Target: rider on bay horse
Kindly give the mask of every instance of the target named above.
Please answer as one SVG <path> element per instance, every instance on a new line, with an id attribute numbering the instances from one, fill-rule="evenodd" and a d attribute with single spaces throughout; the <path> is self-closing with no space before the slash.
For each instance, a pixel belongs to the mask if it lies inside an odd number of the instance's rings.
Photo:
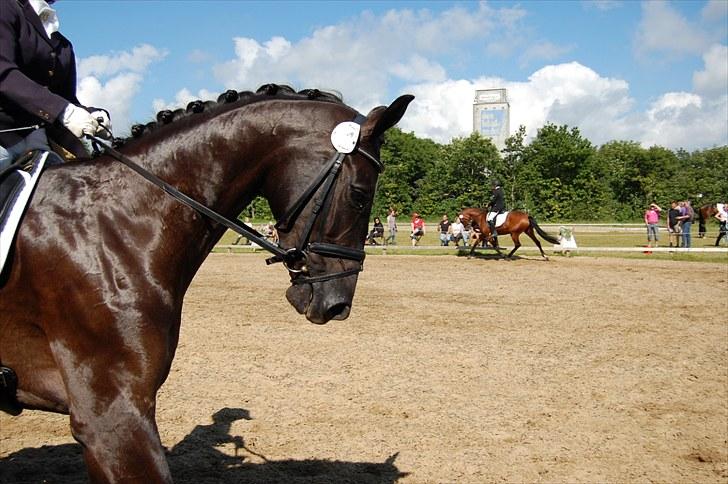
<path id="1" fill-rule="evenodd" d="M 491 235 L 494 249 L 498 247 L 496 224 L 496 219 L 497 215 L 505 211 L 505 197 L 503 189 L 500 185 L 499 180 L 494 179 L 491 184 L 492 191 L 493 195 L 488 205 L 488 212 L 487 219 Z"/>

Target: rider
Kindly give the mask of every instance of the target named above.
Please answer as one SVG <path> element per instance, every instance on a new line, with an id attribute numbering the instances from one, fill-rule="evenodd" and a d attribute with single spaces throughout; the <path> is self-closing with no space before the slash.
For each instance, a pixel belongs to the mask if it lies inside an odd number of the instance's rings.
<path id="1" fill-rule="evenodd" d="M 500 185 L 499 180 L 494 179 L 491 184 L 492 191 L 493 195 L 488 205 L 488 211 L 487 220 L 491 234 L 494 248 L 498 247 L 496 224 L 496 219 L 497 215 L 505 210 L 505 197 L 503 189 Z"/>
<path id="2" fill-rule="evenodd" d="M 82 107 L 76 96 L 76 64 L 72 44 L 58 31 L 59 23 L 57 14 L 50 6 L 56 0 L 1 0 L 0 5 L 0 171 L 20 155 L 31 150 L 50 150 L 50 140 L 64 150 L 67 157 L 88 158 L 88 152 L 80 140 L 87 134 L 105 137 L 111 136 L 98 123 L 110 129 L 108 112 L 97 108 Z"/>

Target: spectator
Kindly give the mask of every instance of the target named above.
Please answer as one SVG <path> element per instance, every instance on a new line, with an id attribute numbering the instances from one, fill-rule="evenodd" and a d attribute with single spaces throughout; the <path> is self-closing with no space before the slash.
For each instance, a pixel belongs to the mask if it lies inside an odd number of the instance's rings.
<path id="1" fill-rule="evenodd" d="M 412 246 L 416 246 L 420 240 L 425 234 L 425 225 L 424 221 L 420 215 L 415 212 L 412 219 L 411 224 L 411 232 L 410 237 Z"/>
<path id="2" fill-rule="evenodd" d="M 465 248 L 469 245 L 469 242 L 471 230 L 470 222 L 466 223 L 462 214 L 461 213 L 458 217 L 459 220 L 463 226 L 462 233 L 462 237 Z"/>
<path id="3" fill-rule="evenodd" d="M 686 199 L 683 203 L 684 210 L 682 215 L 677 218 L 681 221 L 682 243 L 683 248 L 691 248 L 691 227 L 694 216 L 694 212 L 690 201 Z"/>
<path id="4" fill-rule="evenodd" d="M 728 231 L 728 204 L 724 203 L 716 203 L 717 213 L 713 216 L 719 221 L 719 232 L 715 242 L 715 246 L 718 247 L 722 238 L 726 237 L 727 241 L 728 239 L 726 235 Z"/>
<path id="5" fill-rule="evenodd" d="M 674 247 L 679 247 L 680 231 L 680 226 L 678 218 L 681 215 L 678 203 L 677 201 L 671 201 L 671 207 L 668 212 L 667 223 L 668 234 L 669 242 L 670 247 L 673 247 L 673 241 L 674 243 Z"/>
<path id="6" fill-rule="evenodd" d="M 465 247 L 465 241 L 463 233 L 464 229 L 461 217 L 459 216 L 452 223 L 450 227 L 450 239 L 456 246 L 459 246 L 459 241 L 463 241 Z"/>
<path id="7" fill-rule="evenodd" d="M 378 245 L 375 239 L 378 238 L 383 238 L 384 234 L 384 228 L 382 223 L 379 217 L 375 217 L 372 230 L 369 233 L 366 239 L 365 243 L 367 242 L 372 245 Z"/>
<path id="8" fill-rule="evenodd" d="M 279 241 L 277 230 L 273 221 L 269 221 L 262 229 L 262 232 L 265 237 L 270 240 L 277 244 Z"/>
<path id="9" fill-rule="evenodd" d="M 451 224 L 446 214 L 442 215 L 442 219 L 438 225 L 439 227 L 439 235 L 441 246 L 448 246 L 449 244 L 450 230 Z"/>
<path id="10" fill-rule="evenodd" d="M 387 218 L 389 234 L 386 243 L 396 245 L 396 236 L 397 232 L 396 215 L 397 215 L 396 210 L 392 207 L 390 207 L 389 212 Z"/>
<path id="11" fill-rule="evenodd" d="M 647 247 L 653 247 L 652 243 L 654 240 L 654 247 L 657 247 L 659 239 L 658 232 L 659 217 L 662 209 L 656 204 L 652 202 L 644 215 L 644 220 L 647 227 Z"/>
<path id="12" fill-rule="evenodd" d="M 238 234 L 236 239 L 235 240 L 232 245 L 238 245 L 238 244 L 241 240 L 241 239 L 245 238 L 244 244 L 242 245 L 249 245 L 250 241 L 242 234 Z M 252 228 L 252 225 L 249 217 L 245 217 L 244 221 L 244 225 Z"/>

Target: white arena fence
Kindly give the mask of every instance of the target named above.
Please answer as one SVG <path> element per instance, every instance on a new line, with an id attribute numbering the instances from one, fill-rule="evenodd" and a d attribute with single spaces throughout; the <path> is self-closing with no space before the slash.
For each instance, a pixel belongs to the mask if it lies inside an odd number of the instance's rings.
<path id="1" fill-rule="evenodd" d="M 570 249 L 572 253 L 605 252 L 681 253 L 728 253 L 728 241 L 724 239 L 720 248 L 712 246 L 718 234 L 717 225 L 712 222 L 708 224 L 705 238 L 698 238 L 698 225 L 695 221 L 692 228 L 692 248 L 668 247 L 668 233 L 664 225 L 659 227 L 660 247 L 646 247 L 646 226 L 642 224 L 596 223 L 539 223 L 540 227 L 549 233 L 556 236 L 562 226 L 572 230 L 577 242 L 577 249 Z M 388 246 L 393 250 L 406 250 L 410 251 L 435 250 L 451 253 L 458 251 L 470 250 L 470 247 L 457 249 L 452 244 L 448 246 L 434 245 L 424 245 L 410 246 L 408 238 L 409 222 L 399 222 L 398 245 Z M 608 240 L 612 237 L 622 237 L 626 235 L 643 236 L 639 244 L 628 246 L 602 246 L 591 244 L 587 246 L 581 244 L 579 236 L 589 234 L 589 240 L 599 239 Z M 538 252 L 538 248 L 533 245 L 527 235 L 521 234 L 522 245 L 517 252 Z M 216 245 L 215 251 L 231 252 L 242 249 L 251 249 L 251 245 Z M 374 253 L 386 253 L 388 245 L 365 245 L 366 252 Z M 561 253 L 561 247 L 544 241 L 539 237 L 545 252 Z M 512 243 L 509 235 L 500 235 L 499 240 L 504 250 L 512 248 Z M 426 232 L 437 237 L 439 229 L 436 223 L 427 223 Z M 479 248 L 478 251 L 494 252 L 493 250 Z M 253 247 L 252 251 L 261 251 L 260 247 Z M 385 238 L 389 234 L 385 225 Z"/>

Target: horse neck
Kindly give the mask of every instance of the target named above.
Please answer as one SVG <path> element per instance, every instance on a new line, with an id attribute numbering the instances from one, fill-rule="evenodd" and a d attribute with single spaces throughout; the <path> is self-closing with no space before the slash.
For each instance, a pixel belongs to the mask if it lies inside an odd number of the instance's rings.
<path id="1" fill-rule="evenodd" d="M 150 134 L 147 143 L 143 139 L 123 152 L 144 168 L 198 202 L 233 220 L 256 195 L 269 155 L 270 147 L 265 146 L 266 136 L 254 136 L 259 126 L 249 121 L 224 122 L 222 115 L 197 125 L 184 127 L 165 137 L 163 131 L 157 136 Z M 146 222 L 159 235 L 143 249 L 157 254 L 161 265 L 169 268 L 168 277 L 184 291 L 199 267 L 224 232 L 225 228 L 177 201 L 162 190 L 130 170 L 121 168 L 127 181 L 127 210 L 133 214 L 144 213 Z"/>

